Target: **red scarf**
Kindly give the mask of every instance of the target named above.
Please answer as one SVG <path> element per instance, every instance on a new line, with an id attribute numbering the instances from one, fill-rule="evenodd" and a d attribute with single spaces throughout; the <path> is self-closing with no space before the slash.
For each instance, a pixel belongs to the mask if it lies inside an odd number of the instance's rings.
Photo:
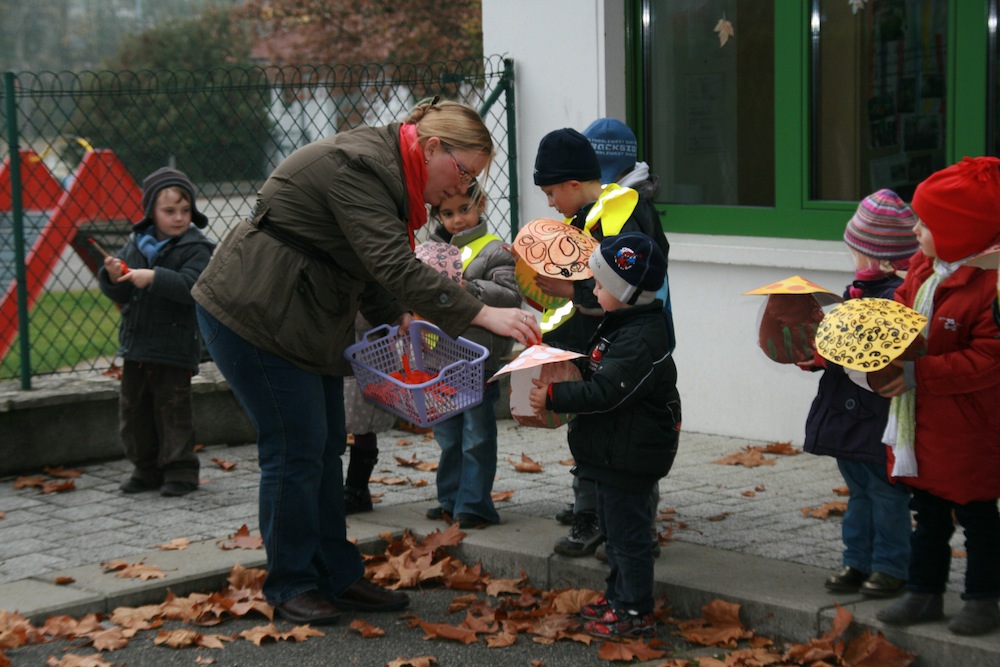
<path id="1" fill-rule="evenodd" d="M 424 197 L 424 190 L 428 177 L 425 163 L 423 159 L 423 153 L 417 140 L 417 132 L 415 124 L 407 123 L 400 126 L 399 137 L 402 162 L 409 202 L 409 213 L 407 221 L 407 229 L 411 248 L 415 248 L 415 232 L 426 224 L 428 218 Z"/>

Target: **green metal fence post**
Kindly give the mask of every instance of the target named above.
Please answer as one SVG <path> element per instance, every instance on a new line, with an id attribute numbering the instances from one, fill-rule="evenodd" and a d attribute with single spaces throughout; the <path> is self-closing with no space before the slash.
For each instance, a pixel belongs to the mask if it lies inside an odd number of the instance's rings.
<path id="1" fill-rule="evenodd" d="M 506 93 L 506 108 L 508 127 L 507 137 L 508 141 L 508 153 L 509 167 L 508 171 L 510 180 L 509 187 L 511 223 L 511 242 L 515 238 L 519 229 L 519 194 L 517 160 L 517 143 L 514 76 L 514 64 L 512 59 L 504 58 L 503 86 Z"/>
<path id="2" fill-rule="evenodd" d="M 21 176 L 21 165 L 19 149 L 19 134 L 17 124 L 17 106 L 15 98 L 15 72 L 4 72 L 4 96 L 6 101 L 5 110 L 7 119 L 8 143 L 10 159 L 12 213 L 12 225 L 14 241 L 14 259 L 17 287 L 17 300 L 20 358 L 20 376 L 22 389 L 27 390 L 31 388 L 30 344 L 28 321 L 28 294 L 27 290 L 23 222 L 23 210 Z"/>

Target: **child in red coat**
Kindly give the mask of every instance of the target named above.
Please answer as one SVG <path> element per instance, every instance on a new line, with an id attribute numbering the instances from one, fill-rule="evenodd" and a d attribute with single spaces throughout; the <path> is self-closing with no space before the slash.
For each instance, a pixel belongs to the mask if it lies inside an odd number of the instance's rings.
<path id="1" fill-rule="evenodd" d="M 914 229 L 921 249 L 916 254 L 903 284 L 894 298 L 927 316 L 927 355 L 912 361 L 893 362 L 903 372 L 879 393 L 893 398 L 884 440 L 890 447 L 891 474 L 912 486 L 916 526 L 911 538 L 911 561 L 906 595 L 876 614 L 886 624 L 909 625 L 943 618 L 943 597 L 950 567 L 953 514 L 964 529 L 968 556 L 963 609 L 947 624 L 952 633 L 979 636 L 1000 626 L 1000 515 L 996 501 L 1000 494 L 1000 345 L 1000 330 L 993 319 L 991 303 L 996 297 L 997 272 L 965 265 L 966 261 L 992 244 L 1000 233 L 1000 158 L 973 157 L 931 175 L 916 188 L 911 205 L 919 220 Z"/>

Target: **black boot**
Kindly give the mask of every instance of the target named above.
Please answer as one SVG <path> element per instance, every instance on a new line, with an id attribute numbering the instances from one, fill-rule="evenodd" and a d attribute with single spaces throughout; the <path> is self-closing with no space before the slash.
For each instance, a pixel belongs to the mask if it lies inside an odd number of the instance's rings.
<path id="1" fill-rule="evenodd" d="M 347 515 L 372 511 L 373 505 L 368 485 L 370 477 L 376 464 L 378 456 L 378 449 L 360 449 L 355 446 L 351 446 L 349 464 L 344 484 L 344 495 L 345 511 Z"/>

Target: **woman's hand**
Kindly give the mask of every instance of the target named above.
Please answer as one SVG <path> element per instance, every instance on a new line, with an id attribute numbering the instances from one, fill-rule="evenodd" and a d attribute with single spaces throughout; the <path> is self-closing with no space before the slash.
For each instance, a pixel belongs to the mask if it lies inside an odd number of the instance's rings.
<path id="1" fill-rule="evenodd" d="M 538 275 L 535 278 L 536 285 L 546 294 L 553 297 L 565 298 L 572 299 L 574 295 L 573 281 L 546 276 Z"/>
<path id="2" fill-rule="evenodd" d="M 545 410 L 549 387 L 549 383 L 545 383 L 536 378 L 532 378 L 532 382 L 534 386 L 529 393 L 529 403 L 536 414 L 542 414 Z"/>
<path id="3" fill-rule="evenodd" d="M 470 323 L 502 336 L 512 336 L 519 342 L 526 346 L 533 345 L 541 341 L 541 332 L 537 321 L 533 315 L 520 308 L 500 308 L 488 306 L 484 306 Z"/>
<path id="4" fill-rule="evenodd" d="M 131 281 L 135 287 L 141 289 L 149 287 L 152 283 L 155 275 L 155 271 L 151 269 L 130 269 L 114 281 L 120 283 L 122 282 Z"/>

